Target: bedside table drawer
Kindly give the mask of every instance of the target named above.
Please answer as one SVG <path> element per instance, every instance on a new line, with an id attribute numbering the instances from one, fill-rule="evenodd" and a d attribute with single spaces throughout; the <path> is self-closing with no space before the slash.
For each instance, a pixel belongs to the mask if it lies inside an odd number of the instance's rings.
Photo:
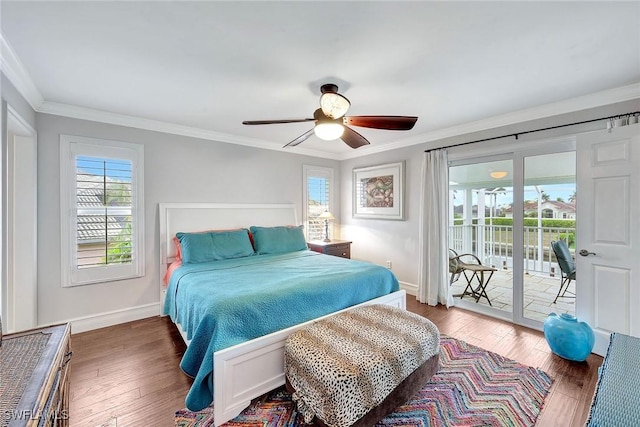
<path id="1" fill-rule="evenodd" d="M 324 251 L 325 254 L 330 255 L 346 258 L 350 258 L 350 244 L 338 244 L 340 245 L 335 245 L 327 246 Z"/>
<path id="2" fill-rule="evenodd" d="M 308 242 L 308 247 L 313 251 L 329 255 L 346 258 L 350 259 L 350 253 L 351 241 L 341 240 L 335 240 L 327 242 L 317 240 Z"/>

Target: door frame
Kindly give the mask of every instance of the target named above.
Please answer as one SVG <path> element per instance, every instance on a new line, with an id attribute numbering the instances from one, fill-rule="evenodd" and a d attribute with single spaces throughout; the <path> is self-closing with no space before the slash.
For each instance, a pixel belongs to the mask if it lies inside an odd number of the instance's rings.
<path id="1" fill-rule="evenodd" d="M 33 328 L 37 326 L 37 146 L 37 132 L 22 116 L 5 101 L 2 101 L 2 112 L 4 127 L 2 137 L 2 164 L 0 168 L 2 187 L 0 188 L 2 204 L 0 223 L 2 238 L 0 273 L 1 290 L 0 311 L 3 316 L 3 332 L 13 332 Z M 16 198 L 16 192 L 26 197 Z"/>

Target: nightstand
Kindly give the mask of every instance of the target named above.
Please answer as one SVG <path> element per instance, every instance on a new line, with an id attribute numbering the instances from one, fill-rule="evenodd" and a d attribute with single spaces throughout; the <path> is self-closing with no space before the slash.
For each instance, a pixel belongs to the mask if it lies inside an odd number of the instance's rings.
<path id="1" fill-rule="evenodd" d="M 312 250 L 321 253 L 329 255 L 341 257 L 345 258 L 350 259 L 350 251 L 351 241 L 337 240 L 333 240 L 329 242 L 319 241 L 312 241 L 308 242 L 308 247 Z"/>

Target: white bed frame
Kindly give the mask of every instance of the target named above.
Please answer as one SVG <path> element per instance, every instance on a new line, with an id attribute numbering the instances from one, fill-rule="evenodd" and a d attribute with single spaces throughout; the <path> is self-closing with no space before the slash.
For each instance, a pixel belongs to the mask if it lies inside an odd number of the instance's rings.
<path id="1" fill-rule="evenodd" d="M 319 319 L 315 319 L 291 327 L 214 353 L 214 409 L 215 425 L 219 425 L 234 418 L 257 397 L 285 383 L 284 362 L 284 343 L 291 333 Z M 247 228 L 252 225 L 260 226 L 299 225 L 294 204 L 221 204 L 199 203 L 159 203 L 160 234 L 160 278 L 164 277 L 169 264 L 175 260 L 176 253 L 172 239 L 178 231 L 186 232 L 240 228 Z M 404 289 L 357 305 L 384 304 L 406 309 L 406 295 Z M 162 307 L 166 291 L 161 280 L 160 296 Z M 177 325 L 184 339 L 188 343 L 181 327 Z M 336 312 L 322 317 L 332 316 Z M 350 310 L 356 306 L 341 311 Z"/>

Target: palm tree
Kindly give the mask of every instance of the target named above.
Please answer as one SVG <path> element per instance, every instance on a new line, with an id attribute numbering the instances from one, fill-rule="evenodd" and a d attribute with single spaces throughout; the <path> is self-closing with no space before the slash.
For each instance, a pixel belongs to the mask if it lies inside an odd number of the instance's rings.
<path id="1" fill-rule="evenodd" d="M 126 264 L 132 262 L 132 233 L 131 218 L 128 216 L 128 220 L 119 234 L 111 239 L 107 251 L 107 255 L 104 260 L 104 264 Z"/>
<path id="2" fill-rule="evenodd" d="M 130 206 L 132 201 L 131 183 L 124 182 L 118 181 L 107 183 L 107 191 L 105 205 L 108 206 Z"/>

